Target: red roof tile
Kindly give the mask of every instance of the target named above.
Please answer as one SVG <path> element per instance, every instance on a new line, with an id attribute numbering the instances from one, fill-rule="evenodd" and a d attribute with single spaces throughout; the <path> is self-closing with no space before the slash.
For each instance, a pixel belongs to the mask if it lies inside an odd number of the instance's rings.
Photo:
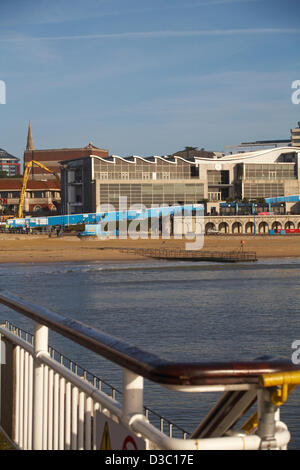
<path id="1" fill-rule="evenodd" d="M 58 181 L 54 180 L 41 181 L 33 180 L 29 180 L 27 184 L 27 189 L 32 190 L 42 190 L 53 189 L 60 190 L 60 185 Z M 13 179 L 0 178 L 0 190 L 21 190 L 23 182 L 22 179 Z"/>

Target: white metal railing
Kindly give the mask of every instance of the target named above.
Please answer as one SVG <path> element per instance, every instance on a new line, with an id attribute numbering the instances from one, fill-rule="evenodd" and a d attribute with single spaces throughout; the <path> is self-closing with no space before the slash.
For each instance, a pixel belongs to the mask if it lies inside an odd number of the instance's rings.
<path id="1" fill-rule="evenodd" d="M 48 356 L 42 362 L 43 389 L 42 393 L 43 411 L 39 413 L 43 422 L 43 439 L 42 448 L 46 450 L 96 449 L 96 430 L 95 411 L 102 409 L 99 401 L 97 401 L 97 391 L 101 391 L 101 400 L 104 394 L 113 400 L 116 406 L 116 393 L 121 394 L 117 389 L 106 382 L 90 373 L 51 347 L 48 347 Z M 15 378 L 16 394 L 15 435 L 14 440 L 19 449 L 29 450 L 33 448 L 32 438 L 33 392 L 34 336 L 28 333 L 6 321 L 5 325 L 0 326 L 0 333 L 5 337 L 16 344 L 16 365 Z M 167 436 L 172 437 L 174 429 L 185 439 L 189 433 L 167 419 L 161 416 L 151 409 L 144 407 L 144 413 L 148 422 L 152 415 L 157 418 L 162 434 L 167 424 L 168 429 Z M 105 386 L 108 392 L 100 390 Z M 93 392 L 95 399 L 90 398 Z"/>
<path id="2" fill-rule="evenodd" d="M 69 449 L 107 449 L 108 441 L 105 437 L 105 430 L 100 443 L 98 424 L 104 420 L 112 427 L 117 426 L 118 434 L 124 432 L 148 449 L 194 450 L 211 449 L 239 449 L 286 448 L 291 437 L 286 425 L 279 420 L 279 408 L 273 402 L 274 387 L 267 389 L 260 378 L 281 371 L 299 375 L 297 368 L 286 362 L 220 363 L 176 363 L 168 362 L 75 321 L 61 316 L 43 307 L 38 307 L 11 294 L 0 292 L 0 302 L 34 320 L 34 339 L 7 324 L 0 327 L 0 334 L 13 347 L 11 372 L 14 384 L 13 391 L 14 398 L 11 407 L 12 431 L 10 438 L 15 446 L 20 449 L 50 450 Z M 145 412 L 143 400 L 144 376 L 166 387 L 186 392 L 225 391 L 224 400 L 217 403 L 213 412 L 214 417 L 221 416 L 220 421 L 215 423 L 209 418 L 209 432 L 205 422 L 201 430 L 201 423 L 189 439 L 173 437 L 173 424 L 169 422 L 169 436 L 163 430 L 164 419 L 160 417 L 160 427 L 156 427 L 148 421 L 150 410 Z M 77 367 L 67 367 L 63 356 L 59 355 L 59 360 L 55 359 L 48 344 L 48 327 L 120 365 L 123 370 L 123 403 L 116 400 L 115 392 L 110 396 L 96 386 L 96 381 L 89 381 L 85 370 L 78 373 Z M 247 433 L 233 427 L 257 397 L 258 425 Z M 7 410 L 1 410 L 0 423 L 2 428 L 2 416 Z M 227 416 L 222 416 L 226 403 Z M 5 384 L 1 382 L 1 394 Z M 1 376 L 4 370 L 2 365 Z"/>
<path id="3" fill-rule="evenodd" d="M 5 331 L 5 327 L 0 327 L 0 333 L 16 345 L 16 360 L 15 381 L 16 385 L 15 418 L 15 431 L 13 440 L 18 448 L 26 450 L 34 449 L 55 450 L 96 449 L 95 432 L 96 421 L 94 418 L 96 410 L 103 408 L 108 416 L 112 415 L 116 418 L 121 418 L 121 405 L 112 398 L 97 389 L 92 385 L 52 358 L 48 352 L 46 327 L 40 327 L 36 333 L 37 340 L 34 347 L 19 337 L 13 332 Z M 34 393 L 37 399 L 33 400 Z M 38 357 L 38 361 L 33 359 Z"/>

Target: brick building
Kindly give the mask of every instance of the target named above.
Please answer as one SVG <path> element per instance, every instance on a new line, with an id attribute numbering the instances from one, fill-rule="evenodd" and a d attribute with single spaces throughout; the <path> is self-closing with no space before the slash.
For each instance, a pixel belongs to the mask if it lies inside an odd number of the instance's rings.
<path id="1" fill-rule="evenodd" d="M 87 157 L 91 155 L 96 155 L 100 157 L 105 158 L 109 156 L 108 150 L 99 148 L 95 146 L 90 142 L 87 146 L 80 148 L 43 149 L 35 149 L 32 135 L 31 124 L 29 123 L 26 149 L 24 153 L 24 167 L 32 160 L 38 161 L 51 170 L 55 172 L 60 176 L 60 166 L 59 162 L 72 159 Z M 39 180 L 43 179 L 51 180 L 55 179 L 55 176 L 36 166 L 31 169 L 30 180 Z"/>
<path id="2" fill-rule="evenodd" d="M 60 186 L 59 181 L 32 181 L 28 180 L 27 189 L 25 195 L 24 205 L 23 209 L 24 213 L 29 214 L 39 215 L 41 214 L 54 215 L 60 211 Z M 19 205 L 20 195 L 23 182 L 22 178 L 8 179 L 4 178 L 0 178 L 0 213 L 17 213 Z"/>

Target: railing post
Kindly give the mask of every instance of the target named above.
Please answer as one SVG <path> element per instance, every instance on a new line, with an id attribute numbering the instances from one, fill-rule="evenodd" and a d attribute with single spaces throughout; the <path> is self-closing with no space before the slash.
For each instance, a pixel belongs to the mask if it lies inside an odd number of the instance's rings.
<path id="1" fill-rule="evenodd" d="M 143 397 L 144 381 L 143 377 L 136 374 L 126 369 L 123 369 L 123 418 L 126 424 L 130 424 L 130 418 L 134 415 L 143 414 Z"/>
<path id="2" fill-rule="evenodd" d="M 44 383 L 43 376 L 43 367 L 38 357 L 40 352 L 48 353 L 48 327 L 37 323 L 35 323 L 34 348 L 34 370 L 33 401 L 33 450 L 42 450 L 43 448 L 43 400 L 43 388 Z"/>
<path id="3" fill-rule="evenodd" d="M 274 387 L 269 389 L 263 389 L 258 391 L 258 427 L 257 434 L 262 440 L 261 449 L 273 449 L 277 447 L 277 443 L 275 437 L 275 428 L 277 407 L 272 403 L 271 398 L 271 394 L 274 390 Z"/>

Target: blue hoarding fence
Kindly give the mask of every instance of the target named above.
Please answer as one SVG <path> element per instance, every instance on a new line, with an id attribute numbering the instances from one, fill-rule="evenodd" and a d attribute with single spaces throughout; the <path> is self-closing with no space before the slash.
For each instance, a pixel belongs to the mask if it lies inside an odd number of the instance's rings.
<path id="1" fill-rule="evenodd" d="M 156 208 L 143 209 L 108 212 L 75 214 L 55 216 L 45 217 L 28 217 L 12 219 L 8 219 L 7 223 L 10 228 L 18 228 L 27 227 L 32 229 L 37 228 L 43 228 L 59 226 L 64 229 L 66 227 L 71 225 L 90 224 L 98 224 L 102 222 L 119 221 L 140 219 L 181 215 L 183 212 L 185 216 L 192 215 L 193 211 L 204 211 L 204 206 L 200 204 L 186 204 L 188 205 L 176 206 L 171 206 Z"/>

